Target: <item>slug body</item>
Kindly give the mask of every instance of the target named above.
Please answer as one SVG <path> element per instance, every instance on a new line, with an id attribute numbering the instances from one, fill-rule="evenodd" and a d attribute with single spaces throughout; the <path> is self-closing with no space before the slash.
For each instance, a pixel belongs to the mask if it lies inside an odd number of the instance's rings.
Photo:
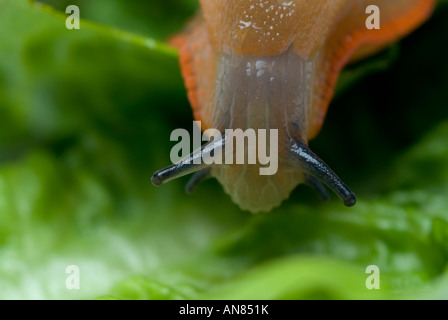
<path id="1" fill-rule="evenodd" d="M 202 129 L 217 128 L 222 132 L 226 129 L 278 129 L 278 172 L 270 176 L 259 175 L 260 165 L 237 164 L 222 164 L 213 166 L 176 164 L 158 172 L 153 176 L 153 182 L 158 185 L 179 176 L 201 170 L 200 174 L 193 178 L 191 189 L 203 178 L 213 176 L 218 179 L 226 191 L 241 208 L 252 212 L 267 211 L 279 205 L 299 183 L 306 183 L 317 189 L 323 196 L 327 197 L 323 184 L 332 189 L 348 207 L 355 203 L 355 196 L 333 171 L 308 148 L 308 141 L 314 138 L 320 130 L 329 104 L 333 96 L 339 74 L 345 65 L 352 60 L 359 59 L 375 52 L 404 36 L 422 24 L 430 15 L 434 6 L 433 0 L 204 0 L 200 0 L 201 11 L 184 32 L 173 39 L 172 43 L 179 48 L 182 72 L 195 119 L 202 122 Z M 380 10 L 380 29 L 369 30 L 366 26 L 366 8 L 370 5 L 376 5 Z"/>

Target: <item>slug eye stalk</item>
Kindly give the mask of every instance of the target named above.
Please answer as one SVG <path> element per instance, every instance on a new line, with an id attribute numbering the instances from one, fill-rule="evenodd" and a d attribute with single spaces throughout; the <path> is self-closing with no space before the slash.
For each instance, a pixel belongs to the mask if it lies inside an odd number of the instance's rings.
<path id="1" fill-rule="evenodd" d="M 321 194 L 323 198 L 327 198 L 327 196 L 321 183 L 322 183 L 332 190 L 343 202 L 345 206 L 350 207 L 356 204 L 356 196 L 338 176 L 334 173 L 330 167 L 306 146 L 305 144 L 294 138 L 290 141 L 292 145 L 290 149 L 293 156 L 296 160 L 301 170 L 305 171 L 308 183 L 312 184 L 315 189 Z"/>
<path id="2" fill-rule="evenodd" d="M 226 140 L 223 137 L 222 139 L 205 144 L 202 148 L 192 153 L 177 163 L 155 172 L 150 181 L 156 186 L 159 186 L 173 180 L 189 174 L 204 170 L 203 174 L 208 173 L 204 176 L 193 176 L 193 181 L 187 185 L 187 192 L 191 193 L 200 182 L 203 181 L 210 172 L 212 165 L 207 164 L 202 161 L 203 157 L 223 148 Z"/>

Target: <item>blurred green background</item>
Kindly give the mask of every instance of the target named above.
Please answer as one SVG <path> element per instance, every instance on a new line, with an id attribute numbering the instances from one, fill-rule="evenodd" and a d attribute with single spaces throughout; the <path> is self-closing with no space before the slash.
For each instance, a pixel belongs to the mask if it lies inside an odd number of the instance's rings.
<path id="1" fill-rule="evenodd" d="M 170 133 L 175 128 L 191 128 L 192 116 L 180 75 L 176 52 L 162 41 L 178 31 L 197 9 L 197 0 L 132 1 L 118 0 L 42 0 L 53 8 L 25 0 L 0 0 L 0 299 L 63 299 L 86 298 L 157 299 L 303 299 L 448 298 L 448 8 L 443 0 L 430 21 L 410 36 L 383 53 L 348 68 L 342 76 L 336 99 L 332 103 L 322 132 L 310 145 L 356 192 L 359 201 L 354 208 L 346 208 L 335 198 L 322 204 L 314 192 L 300 185 L 282 206 L 267 214 L 252 215 L 237 208 L 215 180 L 206 181 L 192 197 L 183 192 L 188 176 L 157 189 L 150 184 L 152 172 L 169 163 Z M 65 7 L 70 4 L 77 4 L 81 11 L 81 30 L 65 29 Z M 381 272 L 381 290 L 366 290 L 367 265 L 377 265 Z M 66 289 L 66 268 L 74 264 L 80 269 L 80 290 Z"/>

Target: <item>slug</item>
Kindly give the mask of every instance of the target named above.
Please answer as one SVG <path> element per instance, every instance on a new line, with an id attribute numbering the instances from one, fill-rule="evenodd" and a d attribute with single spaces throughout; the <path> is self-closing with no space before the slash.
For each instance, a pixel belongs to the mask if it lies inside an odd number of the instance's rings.
<path id="1" fill-rule="evenodd" d="M 259 175 L 259 164 L 195 164 L 191 161 L 181 161 L 155 173 L 152 178 L 153 185 L 158 185 L 187 174 L 195 172 L 186 188 L 191 192 L 204 178 L 215 177 L 222 184 L 224 189 L 241 208 L 252 212 L 269 211 L 282 203 L 299 183 L 305 183 L 316 189 L 323 198 L 328 198 L 327 187 L 337 194 L 346 206 L 353 206 L 356 201 L 355 195 L 331 169 L 308 146 L 308 142 L 316 136 L 321 128 L 341 70 L 350 62 L 361 59 L 376 52 L 408 34 L 428 19 L 435 6 L 435 0 L 200 0 L 201 11 L 182 33 L 174 38 L 171 43 L 179 49 L 181 70 L 195 119 L 202 122 L 202 129 L 216 128 L 222 132 L 226 129 L 278 129 L 278 172 L 273 175 Z M 365 9 L 371 5 L 376 5 L 380 10 L 380 29 L 368 29 L 365 24 L 369 16 Z M 221 141 L 212 141 L 208 146 L 209 150 L 226 143 L 224 135 Z M 192 153 L 186 160 L 192 160 L 204 153 L 203 148 Z"/>

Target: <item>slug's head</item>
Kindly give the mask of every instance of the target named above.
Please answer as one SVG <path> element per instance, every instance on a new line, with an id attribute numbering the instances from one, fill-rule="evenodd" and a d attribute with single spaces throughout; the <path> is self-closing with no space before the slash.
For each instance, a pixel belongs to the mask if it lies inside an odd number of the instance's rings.
<path id="1" fill-rule="evenodd" d="M 355 195 L 327 165 L 303 143 L 294 138 L 283 146 L 287 146 L 286 154 L 275 161 L 280 171 L 271 175 L 260 175 L 260 165 L 234 164 L 208 164 L 204 162 L 195 164 L 195 160 L 208 158 L 210 154 L 222 155 L 229 138 L 224 135 L 220 138 L 216 139 L 177 163 L 158 171 L 152 176 L 153 185 L 161 185 L 169 181 L 191 173 L 195 173 L 187 185 L 186 189 L 189 194 L 204 180 L 213 176 L 219 180 L 226 191 L 241 208 L 252 212 L 269 211 L 280 204 L 299 183 L 305 183 L 317 191 L 323 200 L 327 200 L 329 196 L 326 187 L 334 191 L 346 206 L 353 206 L 356 201 Z M 269 158 L 276 157 L 271 147 Z"/>
<path id="2" fill-rule="evenodd" d="M 315 34 L 325 29 L 317 13 L 328 7 L 327 3 L 341 3 L 333 0 L 312 1 L 306 0 L 201 0 L 202 16 L 191 27 L 189 37 L 180 47 L 182 70 L 196 119 L 204 122 L 206 129 L 216 128 L 223 136 L 179 162 L 156 172 L 151 179 L 157 186 L 186 174 L 195 173 L 186 189 L 191 192 L 199 182 L 210 176 L 215 177 L 223 186 L 225 190 L 241 208 L 253 212 L 268 211 L 282 203 L 299 183 L 307 183 L 316 189 L 324 199 L 328 197 L 324 184 L 331 189 L 349 206 L 355 204 L 355 196 L 350 190 L 322 160 L 307 147 L 308 140 L 315 127 L 313 106 L 316 100 L 315 81 L 321 77 L 320 55 L 311 55 L 312 49 L 321 37 Z M 257 148 L 245 148 L 244 152 L 248 157 L 256 155 L 256 163 L 223 162 L 210 164 L 198 160 L 211 151 L 218 155 L 222 147 L 230 142 L 225 130 L 277 131 L 276 148 L 269 146 L 268 153 L 279 168 L 271 175 L 260 175 L 261 168 L 258 139 Z M 308 50 L 302 50 L 305 43 Z"/>
<path id="3" fill-rule="evenodd" d="M 260 1 L 239 0 L 225 1 L 211 1 L 202 2 L 206 24 L 200 26 L 208 29 L 204 36 L 204 29 L 194 29 L 193 34 L 203 37 L 189 37 L 190 42 L 181 49 L 184 76 L 195 114 L 196 119 L 205 122 L 208 129 L 215 128 L 224 135 L 227 130 L 257 131 L 265 130 L 269 137 L 271 130 L 277 130 L 278 135 L 275 139 L 277 146 L 267 148 L 269 156 L 276 159 L 278 170 L 271 175 L 260 175 L 259 135 L 256 149 L 245 147 L 244 155 L 256 157 L 255 163 L 244 162 L 237 165 L 235 161 L 210 164 L 204 161 L 193 161 L 203 158 L 203 154 L 212 151 L 215 155 L 229 140 L 226 135 L 186 158 L 154 174 L 151 181 L 157 186 L 181 176 L 196 172 L 187 188 L 190 192 L 202 179 L 213 176 L 220 182 L 224 189 L 241 208 L 252 212 L 269 211 L 282 203 L 299 183 L 306 183 L 317 189 L 324 199 L 328 197 L 324 185 L 336 192 L 347 206 L 355 204 L 355 196 L 327 165 L 308 149 L 307 142 L 313 126 L 312 120 L 314 95 L 314 81 L 320 75 L 317 61 L 297 53 L 293 44 L 296 13 L 296 6 L 300 1 L 290 1 L 279 6 L 279 1 L 263 1 L 263 8 Z M 252 24 L 245 29 L 239 26 L 247 10 L 254 10 Z M 271 15 L 278 16 L 280 22 L 271 26 L 263 21 Z M 277 37 L 271 37 L 270 32 L 278 33 Z"/>

